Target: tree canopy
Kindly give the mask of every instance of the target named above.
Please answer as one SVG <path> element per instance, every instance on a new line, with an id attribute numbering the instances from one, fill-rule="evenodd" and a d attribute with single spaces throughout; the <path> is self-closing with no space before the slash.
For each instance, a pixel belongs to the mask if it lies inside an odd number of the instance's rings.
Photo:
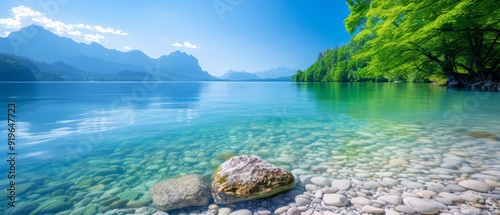
<path id="1" fill-rule="evenodd" d="M 325 54 L 323 58 L 332 57 L 328 60 L 321 59 L 306 70 L 294 76 L 294 81 L 325 81 L 396 80 L 423 81 L 433 77 L 446 77 L 449 86 L 476 88 L 483 88 L 499 87 L 500 73 L 500 49 L 499 45 L 500 29 L 500 2 L 496 0 L 453 0 L 449 1 L 429 0 L 414 1 L 404 0 L 391 1 L 387 0 L 346 0 L 351 12 L 345 21 L 347 31 L 354 35 L 350 43 L 336 50 L 349 54 L 339 61 L 337 56 Z M 322 75 L 315 67 L 321 66 L 320 61 L 328 61 L 336 64 L 326 68 L 335 67 L 340 72 L 333 76 L 331 72 L 327 70 L 325 77 L 310 79 L 309 73 Z M 352 71 L 357 71 L 355 76 L 351 76 Z"/>

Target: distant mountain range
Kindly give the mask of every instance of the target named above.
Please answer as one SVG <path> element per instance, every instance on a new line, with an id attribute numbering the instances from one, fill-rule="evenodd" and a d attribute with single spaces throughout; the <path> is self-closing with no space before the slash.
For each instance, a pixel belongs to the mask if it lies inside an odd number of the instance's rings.
<path id="1" fill-rule="evenodd" d="M 295 74 L 297 71 L 296 69 L 292 69 L 285 67 L 279 67 L 271 69 L 252 73 L 243 71 L 236 71 L 230 70 L 223 75 L 219 77 L 220 79 L 234 81 L 238 81 L 259 80 L 278 80 L 283 81 L 290 80 L 291 76 Z"/>
<path id="2" fill-rule="evenodd" d="M 227 80 L 239 81 L 244 80 L 253 80 L 260 79 L 257 75 L 243 71 L 239 71 L 229 70 L 223 75 L 219 77 L 220 79 Z"/>
<path id="3" fill-rule="evenodd" d="M 150 58 L 142 52 L 137 50 L 126 52 L 108 49 L 97 43 L 86 44 L 76 42 L 68 38 L 61 37 L 39 26 L 32 25 L 10 34 L 5 38 L 0 38 L 0 61 L 0 65 L 4 69 L 0 69 L 0 81 L 23 81 L 42 80 L 46 81 L 65 80 L 130 80 L 137 81 L 147 79 L 179 81 L 205 81 L 218 80 L 207 72 L 202 70 L 196 58 L 183 52 L 177 51 L 157 59 Z M 18 72 L 20 74 L 8 74 Z"/>

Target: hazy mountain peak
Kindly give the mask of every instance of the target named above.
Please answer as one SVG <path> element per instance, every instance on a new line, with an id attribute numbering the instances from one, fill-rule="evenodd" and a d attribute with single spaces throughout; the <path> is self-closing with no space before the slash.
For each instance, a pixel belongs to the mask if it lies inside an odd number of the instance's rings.
<path id="1" fill-rule="evenodd" d="M 229 70 L 224 75 L 220 76 L 221 79 L 230 80 L 256 80 L 260 78 L 254 74 L 243 71 L 239 71 Z"/>
<path id="2" fill-rule="evenodd" d="M 146 73 L 151 68 L 158 68 L 155 74 L 166 77 L 169 80 L 213 80 L 216 79 L 201 69 L 196 58 L 193 56 L 178 50 L 167 55 L 162 56 L 158 59 L 152 59 L 139 50 L 127 52 L 123 52 L 113 49 L 109 49 L 98 43 L 93 42 L 89 44 L 81 43 L 76 42 L 69 38 L 59 36 L 37 25 L 31 25 L 16 32 L 12 32 L 7 38 L 0 38 L 0 49 L 3 52 L 30 58 L 34 60 L 48 63 L 63 62 L 79 70 L 100 75 L 105 75 L 116 74 L 122 71 L 126 71 Z M 19 42 L 13 45 L 11 41 L 12 38 L 18 39 Z"/>

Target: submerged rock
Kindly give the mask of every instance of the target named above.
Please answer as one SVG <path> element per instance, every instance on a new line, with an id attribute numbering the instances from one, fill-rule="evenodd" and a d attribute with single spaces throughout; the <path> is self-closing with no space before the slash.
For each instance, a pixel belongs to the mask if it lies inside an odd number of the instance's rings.
<path id="1" fill-rule="evenodd" d="M 234 156 L 220 165 L 213 174 L 212 189 L 212 194 L 216 204 L 224 204 L 247 200 L 263 198 L 288 190 L 294 187 L 294 177 L 291 172 L 285 170 L 265 161 L 258 157 L 253 155 L 242 155 L 238 156 Z"/>
<path id="2" fill-rule="evenodd" d="M 210 186 L 203 176 L 194 174 L 172 179 L 164 180 L 153 186 L 150 190 L 150 194 L 154 204 L 161 210 L 170 210 L 193 206 L 203 206 L 207 205 L 210 197 Z"/>
<path id="3" fill-rule="evenodd" d="M 51 213 L 55 213 L 69 209 L 73 205 L 69 201 L 70 197 L 68 196 L 60 196 L 52 198 L 51 198 L 45 201 L 38 206 L 35 210 L 28 214 L 31 215 L 40 214 Z"/>

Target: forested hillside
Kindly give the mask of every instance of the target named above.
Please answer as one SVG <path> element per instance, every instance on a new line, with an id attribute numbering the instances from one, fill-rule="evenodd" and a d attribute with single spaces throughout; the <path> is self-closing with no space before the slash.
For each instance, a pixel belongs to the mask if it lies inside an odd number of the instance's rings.
<path id="1" fill-rule="evenodd" d="M 351 12 L 345 21 L 347 31 L 353 35 L 351 42 L 342 47 L 326 51 L 319 56 L 317 61 L 305 71 L 300 71 L 292 77 L 293 81 L 396 81 L 418 81 L 435 80 L 445 77 L 447 86 L 489 90 L 498 90 L 500 77 L 500 9 L 500 2 L 496 0 L 466 0 L 444 1 L 425 0 L 421 1 L 356 0 L 347 0 Z"/>
<path id="2" fill-rule="evenodd" d="M 36 64 L 40 64 L 37 62 L 35 62 L 27 58 L 20 57 L 8 54 L 0 54 L 0 81 L 57 81 L 64 80 L 61 76 L 52 73 L 46 72 L 41 72 L 39 68 Z"/>

